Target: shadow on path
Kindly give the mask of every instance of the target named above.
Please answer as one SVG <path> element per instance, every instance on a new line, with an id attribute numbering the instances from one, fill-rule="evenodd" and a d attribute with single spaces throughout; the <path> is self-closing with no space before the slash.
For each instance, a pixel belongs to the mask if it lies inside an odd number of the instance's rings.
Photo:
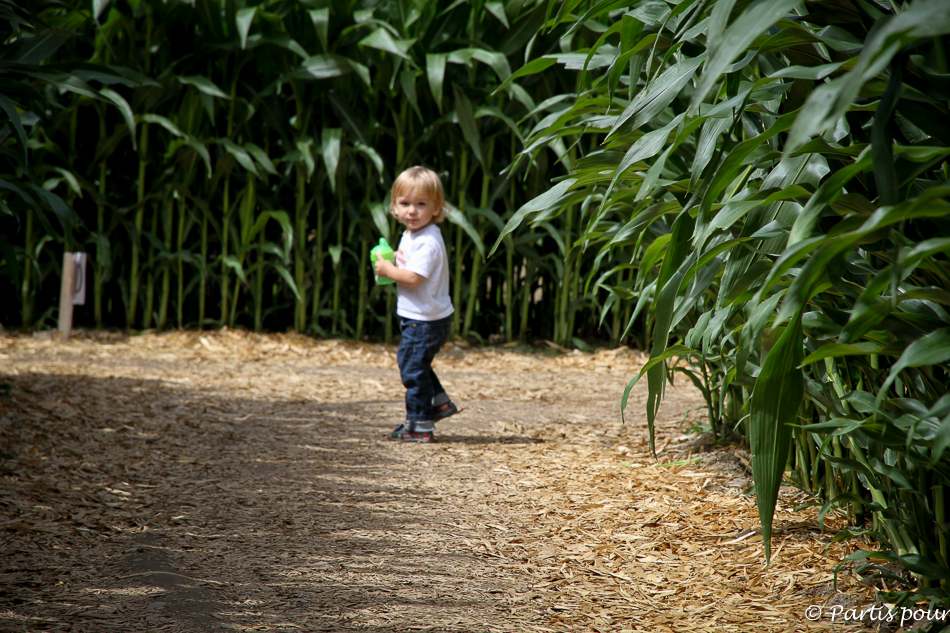
<path id="1" fill-rule="evenodd" d="M 134 631 L 299 630 L 322 631 L 491 630 L 487 623 L 504 621 L 504 596 L 513 588 L 503 566 L 475 553 L 470 542 L 479 535 L 457 521 L 469 513 L 417 481 L 432 447 L 417 444 L 386 450 L 382 434 L 396 409 L 390 399 L 328 403 L 280 399 L 224 384 L 193 387 L 167 380 L 39 373 L 0 376 L 10 387 L 0 397 L 0 470 L 5 478 L 0 494 L 0 631 Z M 540 440 L 447 434 L 442 441 L 469 444 L 492 442 L 528 443 Z"/>

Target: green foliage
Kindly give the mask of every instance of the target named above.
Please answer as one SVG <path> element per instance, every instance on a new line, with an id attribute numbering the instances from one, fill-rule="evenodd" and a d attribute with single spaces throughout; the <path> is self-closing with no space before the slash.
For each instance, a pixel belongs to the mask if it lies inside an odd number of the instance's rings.
<path id="1" fill-rule="evenodd" d="M 106 103 L 114 106 L 129 125 L 134 127 L 128 102 L 107 85 L 123 82 L 131 86 L 141 86 L 139 78 L 105 68 L 60 65 L 48 63 L 68 41 L 68 29 L 85 20 L 78 11 L 59 11 L 52 15 L 41 12 L 34 13 L 8 0 L 0 0 L 0 19 L 5 25 L 0 43 L 0 139 L 3 161 L 0 171 L 0 222 L 15 229 L 0 232 L 0 255 L 3 261 L 2 269 L 12 282 L 12 294 L 21 289 L 24 300 L 21 307 L 24 318 L 33 319 L 33 289 L 48 273 L 40 263 L 46 243 L 54 240 L 73 250 L 77 242 L 77 233 L 84 232 L 83 222 L 68 202 L 83 195 L 82 185 L 71 167 L 58 161 L 44 162 L 36 158 L 51 151 L 63 155 L 63 149 L 31 133 L 41 115 L 57 105 L 55 92 L 102 107 Z M 66 200 L 55 191 L 61 184 L 66 194 Z"/>
<path id="2" fill-rule="evenodd" d="M 289 0 L 118 1 L 68 2 L 3 0 L 25 23 L 0 23 L 11 59 L 28 54 L 32 71 L 14 70 L 17 91 L 4 91 L 0 167 L 6 184 L 0 195 L 8 274 L 32 275 L 4 292 L 0 321 L 37 327 L 56 309 L 61 249 L 90 251 L 93 264 L 91 310 L 75 313 L 80 325 L 120 326 L 136 329 L 207 325 L 296 330 L 323 335 L 392 338 L 393 293 L 372 284 L 362 252 L 384 233 L 398 239 L 395 222 L 385 214 L 389 184 L 403 168 L 422 163 L 441 173 L 455 211 L 442 227 L 452 260 L 457 333 L 474 338 L 553 338 L 568 346 L 573 337 L 598 335 L 601 303 L 584 299 L 578 273 L 584 259 L 573 243 L 581 217 L 552 217 L 536 231 L 504 241 L 505 258 L 485 260 L 484 243 L 492 244 L 514 209 L 544 189 L 569 163 L 562 137 L 533 146 L 530 160 L 511 165 L 523 149 L 524 129 L 544 124 L 551 96 L 569 91 L 570 72 L 554 73 L 527 89 L 507 81 L 526 51 L 555 51 L 560 35 L 536 33 L 546 17 L 543 1 L 472 3 L 376 0 L 359 4 Z M 23 185 L 26 148 L 38 174 Z M 21 192 L 34 212 L 26 216 Z"/>
<path id="3" fill-rule="evenodd" d="M 650 435 L 665 383 L 682 371 L 703 391 L 713 432 L 739 431 L 750 442 L 757 500 L 768 550 L 773 512 L 783 474 L 826 499 L 822 514 L 835 507 L 850 511 L 856 530 L 880 538 L 886 559 L 901 562 L 915 577 L 902 601 L 918 595 L 946 600 L 950 570 L 944 492 L 950 476 L 950 362 L 948 299 L 950 212 L 950 147 L 947 36 L 950 32 L 950 4 L 938 0 L 892 3 L 850 0 L 817 3 L 757 1 L 598 3 L 573 4 L 551 1 L 546 29 L 565 22 L 571 32 L 600 34 L 595 44 L 531 58 L 511 76 L 516 83 L 542 76 L 556 63 L 576 71 L 576 92 L 557 101 L 556 112 L 526 135 L 525 158 L 536 144 L 561 136 L 588 150 L 570 154 L 570 176 L 525 205 L 508 221 L 504 235 L 580 206 L 585 223 L 576 243 L 597 256 L 585 273 L 590 295 L 604 297 L 603 303 L 635 305 L 627 329 L 638 319 L 652 358 L 630 387 L 644 374 L 650 379 L 647 412 Z"/>

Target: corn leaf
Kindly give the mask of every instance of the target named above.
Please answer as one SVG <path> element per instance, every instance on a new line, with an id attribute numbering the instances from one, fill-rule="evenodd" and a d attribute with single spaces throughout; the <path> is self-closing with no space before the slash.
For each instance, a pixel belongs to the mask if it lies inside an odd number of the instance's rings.
<path id="1" fill-rule="evenodd" d="M 802 357 L 802 330 L 800 314 L 783 331 L 776 344 L 766 357 L 755 384 L 750 402 L 750 436 L 751 462 L 757 504 L 762 530 L 767 563 L 770 559 L 772 519 L 791 443 L 792 427 L 804 398 L 804 377 L 800 368 Z"/>

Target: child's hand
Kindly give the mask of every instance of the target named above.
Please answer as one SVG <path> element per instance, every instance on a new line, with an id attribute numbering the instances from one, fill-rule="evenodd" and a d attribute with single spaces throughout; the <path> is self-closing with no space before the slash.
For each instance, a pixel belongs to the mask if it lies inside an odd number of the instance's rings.
<path id="1" fill-rule="evenodd" d="M 377 276 L 391 279 L 400 286 L 411 288 L 416 287 L 426 279 L 415 272 L 399 268 L 392 263 L 382 258 L 381 255 L 377 254 L 378 261 L 374 263 L 374 268 Z"/>
<path id="2" fill-rule="evenodd" d="M 384 259 L 381 254 L 377 253 L 378 262 L 374 262 L 375 272 L 377 276 L 387 278 L 393 280 L 392 271 L 398 270 L 392 263 Z"/>

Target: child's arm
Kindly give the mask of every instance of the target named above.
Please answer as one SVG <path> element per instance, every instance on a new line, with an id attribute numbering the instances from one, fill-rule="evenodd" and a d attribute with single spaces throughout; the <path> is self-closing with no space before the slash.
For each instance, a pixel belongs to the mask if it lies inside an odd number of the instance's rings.
<path id="1" fill-rule="evenodd" d="M 375 271 L 378 276 L 391 279 L 398 284 L 402 286 L 411 287 L 417 286 L 423 282 L 425 278 L 418 274 L 408 270 L 398 268 L 392 263 L 382 258 L 381 253 L 378 257 L 379 261 L 374 262 Z"/>

